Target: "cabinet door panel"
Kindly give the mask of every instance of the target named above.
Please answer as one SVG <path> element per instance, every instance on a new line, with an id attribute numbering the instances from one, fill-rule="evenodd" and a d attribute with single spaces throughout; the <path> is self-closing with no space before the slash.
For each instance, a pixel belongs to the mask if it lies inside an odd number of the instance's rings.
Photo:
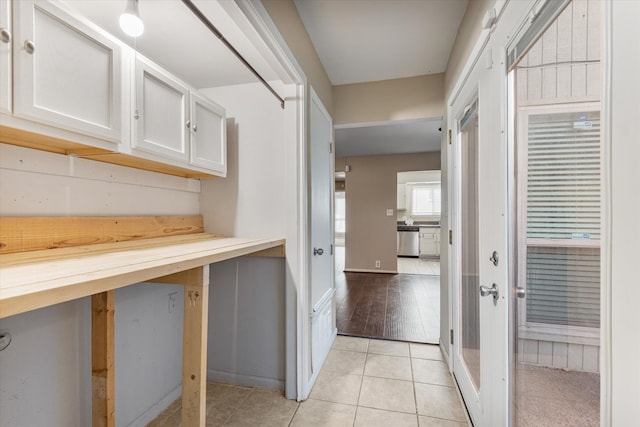
<path id="1" fill-rule="evenodd" d="M 0 112 L 7 113 L 11 113 L 12 91 L 12 45 L 10 41 L 0 41 Z M 11 2 L 8 0 L 0 0 L 0 28 L 4 30 L 10 37 L 13 36 L 11 21 Z"/>
<path id="2" fill-rule="evenodd" d="M 138 60 L 136 64 L 137 81 L 136 86 L 136 116 L 138 117 L 136 125 L 136 133 L 133 146 L 137 149 L 161 155 L 165 157 L 188 161 L 188 132 L 187 128 L 188 112 L 188 89 L 175 79 L 162 70 L 144 61 Z"/>
<path id="3" fill-rule="evenodd" d="M 120 71 L 121 47 L 116 42 L 46 2 L 20 1 L 14 3 L 17 22 L 14 40 L 14 57 L 17 72 L 14 78 L 15 98 L 14 102 L 16 115 L 86 134 L 116 141 L 121 140 L 121 75 Z M 35 47 L 31 54 L 24 46 L 29 40 Z"/>
<path id="4" fill-rule="evenodd" d="M 220 107 L 205 99 L 196 93 L 191 93 L 191 115 L 193 125 L 191 135 L 191 162 L 193 165 L 203 167 L 219 173 L 223 176 L 226 176 L 226 124 L 225 111 Z"/>

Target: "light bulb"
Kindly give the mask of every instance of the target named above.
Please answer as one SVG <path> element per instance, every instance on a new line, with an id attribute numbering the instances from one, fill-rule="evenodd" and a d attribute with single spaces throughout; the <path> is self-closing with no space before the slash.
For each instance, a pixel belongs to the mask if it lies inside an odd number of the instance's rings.
<path id="1" fill-rule="evenodd" d="M 143 33 L 144 29 L 144 24 L 139 15 L 138 8 L 138 0 L 127 0 L 127 5 L 125 11 L 120 15 L 119 22 L 121 29 L 128 35 L 132 37 L 138 37 Z"/>

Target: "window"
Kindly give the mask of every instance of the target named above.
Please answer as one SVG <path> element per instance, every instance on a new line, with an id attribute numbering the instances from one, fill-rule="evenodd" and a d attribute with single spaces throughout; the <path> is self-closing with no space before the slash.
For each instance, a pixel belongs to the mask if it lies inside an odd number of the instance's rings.
<path id="1" fill-rule="evenodd" d="M 441 212 L 441 186 L 440 181 L 436 183 L 421 183 L 412 185 L 412 216 L 439 216 Z"/>
<path id="2" fill-rule="evenodd" d="M 521 134 L 526 144 L 520 152 L 518 177 L 520 181 L 521 234 L 525 247 L 520 248 L 522 267 L 520 282 L 525 284 L 527 290 L 526 307 L 526 323 L 599 328 L 600 284 L 600 120 L 598 111 L 575 111 L 580 105 L 572 107 L 538 108 L 523 114 Z"/>

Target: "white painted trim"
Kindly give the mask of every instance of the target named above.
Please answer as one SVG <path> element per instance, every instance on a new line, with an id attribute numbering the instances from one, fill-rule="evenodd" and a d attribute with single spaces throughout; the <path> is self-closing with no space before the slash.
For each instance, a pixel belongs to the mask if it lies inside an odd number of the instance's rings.
<path id="1" fill-rule="evenodd" d="M 613 67 L 612 50 L 613 46 L 612 33 L 612 1 L 602 1 L 601 6 L 602 10 L 602 79 L 601 118 L 602 154 L 601 164 L 602 170 L 601 233 L 601 295 L 600 316 L 601 320 L 600 343 L 600 426 L 611 426 L 613 421 L 612 406 L 612 323 L 612 241 L 611 237 L 612 229 L 611 213 L 612 199 L 612 158 L 611 154 L 612 136 L 612 74 Z"/>
<path id="2" fill-rule="evenodd" d="M 436 116 L 438 117 L 421 118 L 417 119 L 395 120 L 382 121 L 368 122 L 364 122 L 344 124 L 338 124 L 334 126 L 334 129 L 348 129 L 366 127 L 383 126 L 390 125 L 405 124 L 409 124 L 427 122 L 442 122 L 442 116 Z"/>
<path id="3" fill-rule="evenodd" d="M 207 380 L 211 380 L 231 384 L 243 386 L 265 388 L 275 390 L 283 390 L 285 385 L 285 381 L 274 380 L 274 379 L 255 376 L 227 372 L 209 369 L 207 372 Z"/>

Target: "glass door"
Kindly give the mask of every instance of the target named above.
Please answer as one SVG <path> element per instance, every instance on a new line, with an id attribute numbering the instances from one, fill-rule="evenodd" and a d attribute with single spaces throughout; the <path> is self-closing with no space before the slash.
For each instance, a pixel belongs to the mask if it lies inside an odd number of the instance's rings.
<path id="1" fill-rule="evenodd" d="M 512 271 L 513 289 L 511 327 L 512 344 L 511 365 L 511 419 L 514 426 L 549 425 L 600 426 L 600 388 L 599 361 L 600 346 L 600 232 L 601 204 L 600 69 L 600 1 L 571 1 L 546 23 L 546 29 L 537 35 L 512 65 L 509 80 L 513 101 L 511 107 L 514 131 L 511 186 L 514 190 L 513 260 Z"/>

